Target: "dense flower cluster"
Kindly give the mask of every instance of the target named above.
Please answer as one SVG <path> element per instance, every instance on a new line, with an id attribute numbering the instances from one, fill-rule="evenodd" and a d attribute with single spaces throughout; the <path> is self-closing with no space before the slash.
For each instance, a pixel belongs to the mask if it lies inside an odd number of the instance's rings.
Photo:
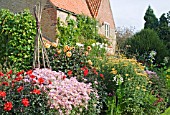
<path id="1" fill-rule="evenodd" d="M 27 109 L 29 112 L 33 112 L 33 114 L 35 114 L 44 111 L 45 113 L 45 110 L 37 110 L 37 107 L 40 107 L 39 103 L 41 102 L 41 106 L 48 107 L 43 105 L 47 105 L 47 100 L 44 95 L 44 91 L 43 93 L 42 89 L 38 88 L 34 82 L 26 83 L 24 77 L 26 76 L 32 79 L 36 78 L 37 77 L 32 74 L 32 70 L 30 70 L 26 72 L 23 71 L 19 72 L 16 75 L 11 69 L 9 72 L 5 73 L 0 72 L 0 113 L 5 114 L 9 113 L 16 114 L 20 114 L 22 111 L 24 115 L 25 114 L 27 113 Z M 43 83 L 43 79 L 38 79 L 39 83 L 39 84 Z M 32 106 L 33 104 L 34 106 L 34 107 Z M 36 109 L 36 113 L 35 111 Z M 45 102 L 42 102 L 43 101 Z M 33 102 L 35 103 L 32 103 Z"/>
<path id="2" fill-rule="evenodd" d="M 66 113 L 64 114 L 68 114 L 75 108 L 86 108 L 87 110 L 88 102 L 91 99 L 90 96 L 91 93 L 94 92 L 91 86 L 91 84 L 87 84 L 76 81 L 78 80 L 74 77 L 69 78 L 71 79 L 66 78 L 66 75 L 62 72 L 51 71 L 50 69 L 45 69 L 47 68 L 42 69 L 38 69 L 38 68 L 33 71 L 32 75 L 37 76 L 34 78 L 33 79 L 28 76 L 23 80 L 31 82 L 33 81 L 37 84 L 42 88 L 48 92 L 48 95 L 51 101 L 49 102 L 51 103 L 50 107 L 59 111 L 60 113 L 61 114 Z M 35 90 L 31 92 L 34 93 L 40 93 L 36 90 Z M 70 70 L 69 73 L 70 74 L 71 74 Z M 96 95 L 97 97 L 97 94 Z"/>

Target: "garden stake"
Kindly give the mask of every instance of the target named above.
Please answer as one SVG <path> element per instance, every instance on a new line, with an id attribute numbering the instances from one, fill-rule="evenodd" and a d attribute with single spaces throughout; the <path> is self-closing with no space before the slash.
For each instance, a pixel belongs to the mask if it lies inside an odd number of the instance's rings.
<path id="1" fill-rule="evenodd" d="M 37 31 L 35 40 L 34 41 L 34 50 L 33 65 L 33 69 L 38 68 L 42 67 L 41 66 L 40 59 L 40 51 L 41 49 L 42 56 L 42 60 L 44 68 L 46 68 L 46 64 L 47 64 L 47 68 L 50 68 L 51 70 L 50 63 L 48 57 L 47 52 L 44 46 L 44 43 L 42 39 L 41 27 L 40 29 L 41 25 L 40 23 L 41 19 L 42 9 L 41 2 L 36 6 L 34 8 L 34 13 L 36 21 L 36 27 Z"/>

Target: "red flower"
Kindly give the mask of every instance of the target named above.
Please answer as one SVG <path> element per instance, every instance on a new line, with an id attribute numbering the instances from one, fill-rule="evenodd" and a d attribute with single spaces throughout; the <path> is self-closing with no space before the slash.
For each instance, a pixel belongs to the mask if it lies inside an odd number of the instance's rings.
<path id="1" fill-rule="evenodd" d="M 69 69 L 67 73 L 69 76 L 72 75 L 72 71 L 70 70 Z"/>
<path id="2" fill-rule="evenodd" d="M 18 76 L 19 76 L 25 72 L 23 71 L 21 71 L 16 74 Z"/>
<path id="3" fill-rule="evenodd" d="M 30 93 L 36 94 L 40 94 L 41 93 L 40 90 L 36 89 L 35 89 Z"/>
<path id="4" fill-rule="evenodd" d="M 12 108 L 13 107 L 12 102 L 6 102 L 4 105 L 4 110 L 6 111 L 10 111 Z"/>
<path id="5" fill-rule="evenodd" d="M 88 74 L 88 69 L 85 69 L 84 72 L 84 76 L 87 76 Z"/>
<path id="6" fill-rule="evenodd" d="M 0 97 L 5 97 L 6 96 L 6 92 L 4 91 L 0 91 Z"/>
<path id="7" fill-rule="evenodd" d="M 24 89 L 21 85 L 18 89 L 17 87 L 18 94 L 19 93 Z"/>
<path id="8" fill-rule="evenodd" d="M 16 77 L 14 82 L 17 81 L 19 81 L 23 79 L 21 78 L 23 77 L 20 76 Z"/>
<path id="9" fill-rule="evenodd" d="M 51 80 L 49 80 L 49 84 L 52 84 Z"/>
<path id="10" fill-rule="evenodd" d="M 98 73 L 94 67 L 92 70 L 94 74 L 98 75 Z"/>
<path id="11" fill-rule="evenodd" d="M 32 70 L 30 70 L 26 72 L 27 75 L 31 75 L 32 74 Z"/>
<path id="12" fill-rule="evenodd" d="M 100 76 L 103 80 L 104 79 L 104 75 L 102 74 L 100 74 Z"/>
<path id="13" fill-rule="evenodd" d="M 25 107 L 29 106 L 29 102 L 27 98 L 23 98 L 25 99 L 22 99 L 22 103 Z"/>
<path id="14" fill-rule="evenodd" d="M 44 83 L 44 79 L 42 78 L 38 78 L 38 80 L 40 84 Z"/>
<path id="15" fill-rule="evenodd" d="M 10 70 L 7 74 L 7 75 L 12 74 L 12 70 Z"/>
<path id="16" fill-rule="evenodd" d="M 4 75 L 1 71 L 0 73 L 0 77 L 4 76 Z"/>
<path id="17" fill-rule="evenodd" d="M 63 78 L 63 81 L 66 77 L 67 76 L 63 76 L 62 80 Z"/>
<path id="18" fill-rule="evenodd" d="M 30 78 L 33 79 L 37 76 L 31 75 L 30 74 Z"/>
<path id="19" fill-rule="evenodd" d="M 2 82 L 2 85 L 8 86 L 9 85 L 8 82 Z"/>

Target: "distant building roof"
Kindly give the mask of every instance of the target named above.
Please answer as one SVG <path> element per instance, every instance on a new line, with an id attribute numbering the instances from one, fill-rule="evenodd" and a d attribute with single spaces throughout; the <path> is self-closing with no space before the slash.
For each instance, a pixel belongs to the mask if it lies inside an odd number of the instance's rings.
<path id="1" fill-rule="evenodd" d="M 85 1 L 86 0 L 50 0 L 53 5 L 59 8 L 72 12 L 76 14 L 83 14 L 89 16 L 91 16 L 91 14 Z"/>

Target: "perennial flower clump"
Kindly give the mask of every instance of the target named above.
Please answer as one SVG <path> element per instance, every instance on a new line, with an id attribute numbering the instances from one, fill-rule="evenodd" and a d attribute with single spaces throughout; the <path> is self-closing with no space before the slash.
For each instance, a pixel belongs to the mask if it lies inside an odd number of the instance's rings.
<path id="1" fill-rule="evenodd" d="M 42 69 L 38 69 L 38 68 L 33 71 L 32 75 L 36 76 L 35 78 L 25 77 L 25 79 L 24 80 L 29 82 L 33 82 L 33 81 L 48 93 L 48 96 L 50 100 L 50 108 L 56 110 L 61 114 L 69 114 L 73 112 L 74 110 L 78 108 L 78 111 L 76 112 L 81 112 L 82 110 L 87 109 L 88 105 L 88 101 L 91 99 L 90 94 L 94 92 L 96 95 L 97 97 L 97 93 L 92 89 L 90 82 L 89 84 L 86 84 L 82 82 L 78 82 L 76 78 L 74 77 L 69 78 L 71 79 L 66 78 L 66 75 L 62 72 L 51 71 L 50 69 L 45 69 L 47 68 Z M 35 90 L 31 93 L 40 93 L 36 90 Z"/>
<path id="2" fill-rule="evenodd" d="M 5 73 L 0 72 L 1 73 L 0 80 L 0 112 L 2 115 L 11 114 L 20 114 L 22 113 L 24 115 L 29 113 L 27 112 L 31 112 L 33 114 L 42 113 L 40 114 L 45 114 L 49 113 L 49 109 L 47 97 L 44 91 L 40 88 L 33 82 L 26 83 L 24 79 L 25 76 L 29 77 L 31 79 L 35 78 L 34 74 L 33 76 L 32 74 L 32 70 L 25 72 L 24 71 L 18 72 L 16 75 L 11 69 L 9 72 Z M 40 85 L 42 82 L 41 80 Z M 43 109 L 42 107 L 43 105 Z"/>

